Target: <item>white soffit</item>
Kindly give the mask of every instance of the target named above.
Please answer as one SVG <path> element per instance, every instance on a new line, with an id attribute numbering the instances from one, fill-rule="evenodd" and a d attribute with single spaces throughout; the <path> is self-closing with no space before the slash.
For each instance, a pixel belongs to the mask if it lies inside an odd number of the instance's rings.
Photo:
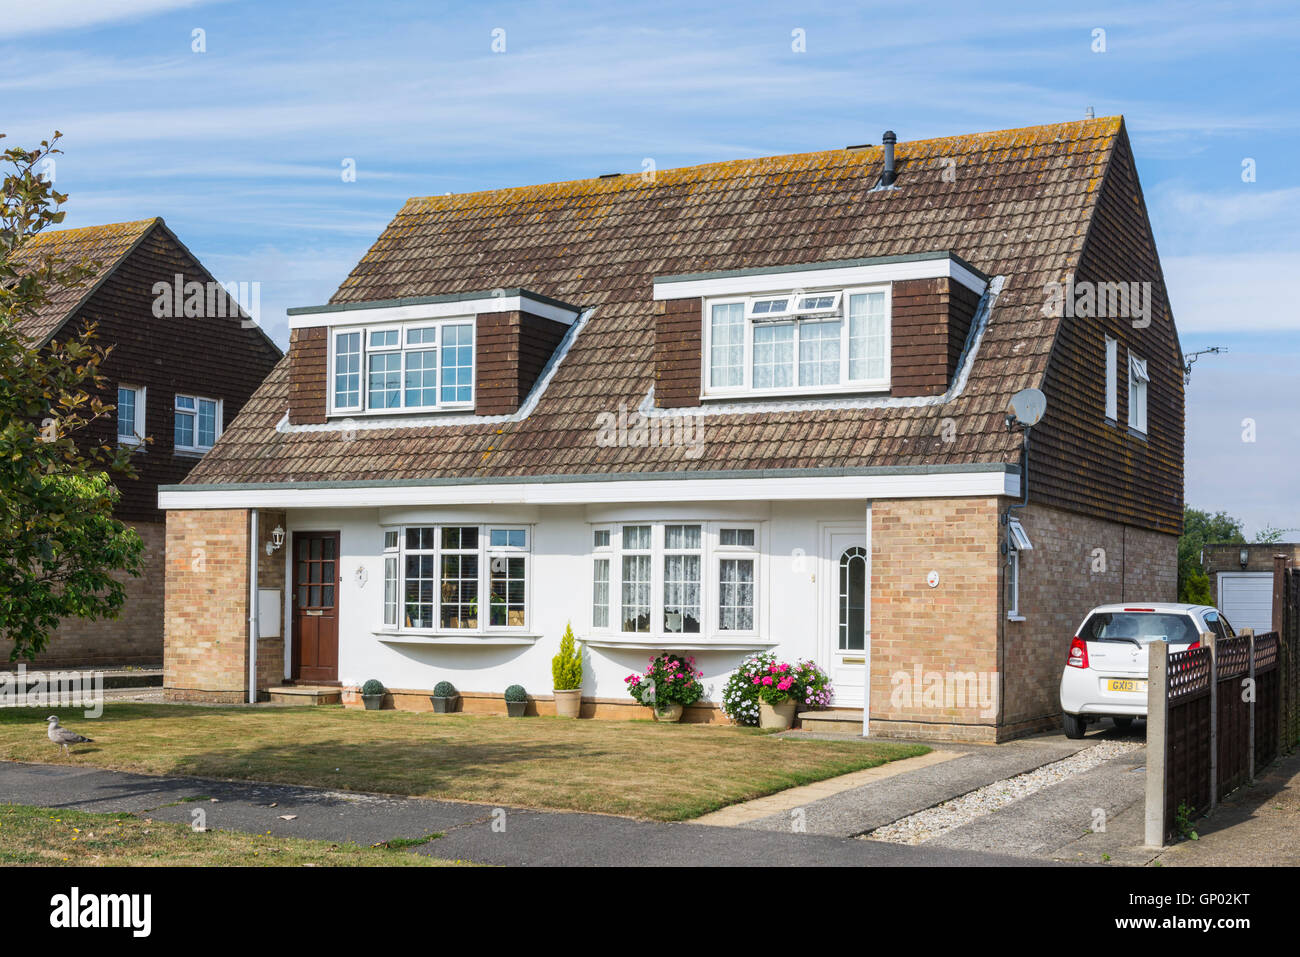
<path id="1" fill-rule="evenodd" d="M 793 290 L 864 285 L 930 278 L 951 278 L 982 296 L 988 281 L 952 258 L 933 257 L 914 260 L 877 263 L 819 266 L 811 265 L 805 269 L 774 271 L 769 273 L 749 271 L 707 277 L 655 278 L 652 298 L 660 300 L 750 295 Z"/>
<path id="2" fill-rule="evenodd" d="M 329 326 L 371 325 L 459 317 L 470 317 L 480 314 L 518 311 L 571 325 L 581 310 L 562 307 L 526 296 L 506 295 L 438 302 L 350 307 L 346 309 L 325 309 L 319 312 L 299 311 L 289 316 L 288 320 L 290 329 Z"/>

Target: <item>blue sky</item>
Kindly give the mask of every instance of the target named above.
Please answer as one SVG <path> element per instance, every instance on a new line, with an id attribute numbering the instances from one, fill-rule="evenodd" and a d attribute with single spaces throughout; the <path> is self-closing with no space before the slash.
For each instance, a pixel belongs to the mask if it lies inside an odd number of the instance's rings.
<path id="1" fill-rule="evenodd" d="M 1297 101 L 1300 12 L 1289 3 L 1051 4 L 579 3 L 256 2 L 185 0 L 0 0 L 0 131 L 27 145 L 58 129 L 65 134 L 55 182 L 71 196 L 67 226 L 162 216 L 220 280 L 261 283 L 262 324 L 283 345 L 285 307 L 323 303 L 407 198 L 639 170 L 647 157 L 659 168 L 876 141 L 886 127 L 905 140 L 1035 124 L 1123 112 L 1128 122 L 1184 348 L 1228 347 L 1198 362 L 1188 392 L 1187 501 L 1199 507 L 1228 510 L 1248 524 L 1299 528 L 1300 416 L 1295 414 L 1300 327 L 1293 284 L 1300 271 L 1300 112 Z M 1241 441 L 1247 418 L 1255 421 L 1256 442 Z M 346 159 L 355 160 L 355 182 L 340 176 Z M 1242 181 L 1245 160 L 1254 160 L 1255 181 Z M 496 30 L 504 31 L 505 51 L 492 51 Z M 194 52 L 194 30 L 202 30 L 205 52 Z M 805 51 L 793 50 L 793 32 L 803 31 Z"/>

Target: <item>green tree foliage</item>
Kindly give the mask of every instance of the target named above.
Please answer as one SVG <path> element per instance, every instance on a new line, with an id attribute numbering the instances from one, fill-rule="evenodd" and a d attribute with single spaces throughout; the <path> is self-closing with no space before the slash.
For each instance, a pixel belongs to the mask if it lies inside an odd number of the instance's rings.
<path id="1" fill-rule="evenodd" d="M 44 348 L 34 348 L 19 331 L 19 322 L 48 304 L 56 291 L 82 283 L 91 271 L 91 263 L 70 263 L 50 255 L 36 261 L 18 254 L 42 230 L 63 221 L 66 197 L 35 171 L 38 162 L 57 151 L 58 133 L 35 149 L 9 148 L 0 157 L 5 172 L 0 190 L 0 369 L 0 539 L 0 642 L 13 642 L 9 659 L 32 658 L 47 646 L 49 635 L 62 619 L 114 617 L 126 598 L 120 574 L 140 575 L 143 545 L 137 533 L 112 516 L 119 493 L 107 477 L 110 470 L 130 474 L 129 450 L 95 441 L 89 426 L 113 411 L 95 392 L 108 386 L 98 370 L 109 351 L 94 344 L 93 324 Z"/>
<path id="2" fill-rule="evenodd" d="M 553 657 L 552 667 L 553 673 L 553 689 L 558 690 L 575 690 L 581 688 L 583 675 L 582 654 L 581 650 L 575 646 L 575 639 L 570 622 L 566 627 L 562 637 L 559 653 Z"/>
<path id="3" fill-rule="evenodd" d="M 1211 604 L 1209 580 L 1200 560 L 1202 548 L 1208 543 L 1225 543 L 1244 544 L 1246 540 L 1243 533 L 1241 522 L 1222 511 L 1213 514 L 1185 505 L 1183 533 L 1179 540 L 1178 553 L 1178 601 L 1198 604 Z"/>

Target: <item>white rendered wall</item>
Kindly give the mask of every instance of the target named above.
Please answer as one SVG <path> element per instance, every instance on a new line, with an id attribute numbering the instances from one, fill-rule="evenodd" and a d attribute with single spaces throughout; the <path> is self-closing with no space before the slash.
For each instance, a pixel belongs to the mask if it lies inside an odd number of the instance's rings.
<path id="1" fill-rule="evenodd" d="M 287 531 L 340 531 L 339 678 L 346 685 L 376 678 L 392 689 L 429 689 L 445 678 L 462 691 L 497 692 L 516 682 L 535 694 L 548 694 L 552 687 L 550 664 L 567 621 L 580 640 L 591 637 L 591 531 L 593 523 L 742 521 L 759 522 L 760 542 L 758 605 L 761 639 L 778 643 L 770 649 L 785 659 L 812 658 L 825 666 L 833 609 L 826 606 L 823 576 L 831 573 L 831 561 L 822 555 L 825 525 L 866 527 L 866 502 L 743 502 L 595 506 L 510 506 L 366 508 L 289 510 Z M 456 524 L 528 524 L 532 530 L 527 633 L 539 636 L 530 644 L 477 644 L 471 635 L 456 645 L 405 643 L 383 638 L 383 525 Z M 585 696 L 625 700 L 624 677 L 643 668 L 654 649 L 588 647 L 583 691 Z M 755 649 L 684 651 L 696 657 L 708 700 L 719 701 L 724 682 L 738 663 Z M 704 617 L 716 614 L 716 605 L 706 598 Z M 658 649 L 671 649 L 671 638 Z M 357 573 L 364 568 L 364 585 Z"/>

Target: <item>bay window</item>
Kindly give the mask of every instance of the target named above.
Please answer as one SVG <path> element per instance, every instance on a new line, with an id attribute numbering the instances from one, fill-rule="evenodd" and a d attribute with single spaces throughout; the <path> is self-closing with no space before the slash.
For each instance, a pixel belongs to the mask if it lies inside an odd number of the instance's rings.
<path id="1" fill-rule="evenodd" d="M 707 355 L 704 389 L 705 396 L 880 391 L 889 389 L 889 294 L 886 287 L 859 288 L 711 300 L 705 302 L 705 348 Z"/>
<path id="2" fill-rule="evenodd" d="M 752 635 L 757 632 L 757 584 L 760 568 L 756 526 L 727 523 L 626 523 L 592 529 L 592 629 L 597 632 L 610 632 L 633 637 L 643 635 L 663 636 Z M 616 583 L 611 582 L 611 573 L 617 573 Z"/>
<path id="3" fill-rule="evenodd" d="M 384 532 L 384 626 L 447 633 L 468 633 L 525 628 L 528 622 L 529 532 L 528 528 L 466 525 L 414 526 Z M 488 614 L 481 614 L 480 597 L 488 595 Z M 401 595 L 401 615 L 397 606 Z"/>
<path id="4" fill-rule="evenodd" d="M 378 327 L 333 329 L 331 336 L 331 413 L 382 412 L 471 408 L 474 401 L 474 357 L 475 327 L 473 321 L 460 320 L 429 320 Z"/>

